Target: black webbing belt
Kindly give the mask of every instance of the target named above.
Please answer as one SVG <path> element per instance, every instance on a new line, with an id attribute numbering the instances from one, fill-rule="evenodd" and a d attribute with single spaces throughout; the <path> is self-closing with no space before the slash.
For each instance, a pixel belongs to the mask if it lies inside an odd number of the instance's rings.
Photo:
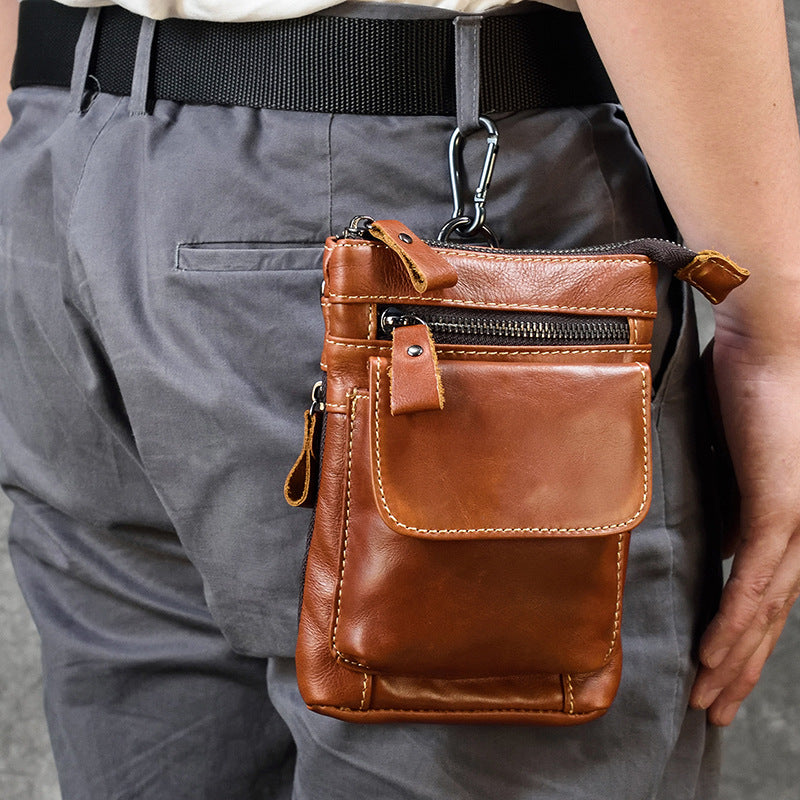
<path id="1" fill-rule="evenodd" d="M 155 28 L 150 89 L 151 96 L 185 103 L 232 105 L 316 112 L 394 115 L 455 115 L 454 26 L 451 19 L 376 19 L 315 15 L 295 19 L 247 23 L 221 23 L 176 19 L 161 20 Z M 536 5 L 529 13 L 485 17 L 481 29 L 481 110 L 485 113 L 610 102 L 617 99 L 580 15 Z M 25 0 L 20 7 L 19 43 L 12 76 L 12 87 L 37 85 L 70 86 L 74 50 L 86 11 L 46 0 Z M 141 18 L 117 6 L 102 8 L 90 74 L 99 82 L 100 91 L 122 96 L 130 93 Z"/>

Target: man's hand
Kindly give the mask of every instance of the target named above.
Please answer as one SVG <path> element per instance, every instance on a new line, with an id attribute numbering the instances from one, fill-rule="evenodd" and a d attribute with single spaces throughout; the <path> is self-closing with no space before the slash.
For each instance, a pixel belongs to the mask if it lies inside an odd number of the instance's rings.
<path id="1" fill-rule="evenodd" d="M 714 349 L 714 371 L 725 431 L 741 495 L 738 537 L 731 574 L 723 592 L 720 609 L 701 640 L 700 652 L 701 666 L 690 700 L 695 707 L 708 708 L 711 723 L 727 726 L 758 680 L 766 660 L 773 651 L 794 601 L 800 594 L 800 406 L 800 363 L 796 342 L 787 342 L 785 355 L 779 346 L 759 343 L 729 327 L 724 318 L 719 322 Z"/>

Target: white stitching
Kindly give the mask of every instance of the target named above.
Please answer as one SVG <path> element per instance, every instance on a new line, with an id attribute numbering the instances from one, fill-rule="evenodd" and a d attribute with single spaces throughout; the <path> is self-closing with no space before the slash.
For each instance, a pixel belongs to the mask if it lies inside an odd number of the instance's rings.
<path id="1" fill-rule="evenodd" d="M 710 261 L 715 266 L 720 268 L 739 283 L 740 283 L 747 277 L 738 273 L 730 266 L 720 261 L 716 257 L 708 257 L 704 260 L 688 269 L 687 272 L 690 276 L 707 265 Z"/>
<path id="2" fill-rule="evenodd" d="M 614 621 L 611 643 L 607 652 L 604 657 L 604 664 L 608 660 L 612 653 L 615 646 L 619 628 L 621 616 L 622 590 L 621 572 L 622 568 L 622 557 L 624 538 L 624 533 L 620 533 L 618 537 L 617 558 L 616 564 L 617 566 L 617 588 Z"/>
<path id="3" fill-rule="evenodd" d="M 339 579 L 337 586 L 336 599 L 336 613 L 331 641 L 332 648 L 338 658 L 347 663 L 362 669 L 371 669 L 368 666 L 346 657 L 337 649 L 336 638 L 341 608 L 341 604 L 349 529 L 351 490 L 351 476 L 353 435 L 357 400 L 366 399 L 367 395 L 361 395 L 354 392 L 351 397 L 349 421 L 349 436 L 347 470 L 347 484 L 345 518 L 344 535 L 342 556 Z"/>
<path id="4" fill-rule="evenodd" d="M 446 529 L 429 529 L 406 525 L 398 520 L 389 508 L 386 499 L 382 479 L 380 449 L 380 407 L 381 371 L 377 370 L 376 382 L 375 421 L 375 448 L 377 477 L 381 503 L 389 518 L 400 528 L 412 532 L 416 535 L 429 536 L 468 533 L 519 533 L 564 534 L 570 535 L 615 529 L 626 526 L 635 521 L 647 503 L 649 480 L 649 464 L 648 459 L 649 447 L 646 410 L 647 388 L 645 366 L 638 364 L 642 377 L 642 405 L 644 468 L 643 473 L 643 495 L 639 506 L 635 513 L 627 520 L 611 524 L 570 528 L 546 528 L 537 527 Z"/>
<path id="5" fill-rule="evenodd" d="M 367 349 L 379 351 L 390 350 L 391 344 L 387 342 L 386 344 L 371 344 L 367 345 L 363 344 L 355 344 L 336 341 L 328 339 L 326 343 L 334 346 L 357 349 Z"/>
<path id="6" fill-rule="evenodd" d="M 358 710 L 364 710 L 366 703 L 366 696 L 368 680 L 368 675 L 365 671 L 364 676 L 362 690 L 362 697 L 360 706 Z"/>
<path id="7" fill-rule="evenodd" d="M 387 712 L 429 714 L 484 714 L 491 715 L 501 713 L 513 713 L 552 714 L 565 715 L 565 711 L 558 709 L 498 708 L 453 710 L 433 709 L 380 708 L 369 708 L 360 712 L 365 714 Z M 357 712 L 362 710 L 346 706 L 337 706 L 330 704 L 314 704 L 311 709 L 324 708 L 337 709 L 342 711 Z M 595 710 L 582 712 L 576 712 L 571 716 L 583 716 L 596 715 L 603 710 L 599 708 Z"/>
<path id="8" fill-rule="evenodd" d="M 570 715 L 574 715 L 574 696 L 570 673 L 565 675 L 568 691 L 568 706 L 569 704 L 568 712 Z"/>
<path id="9" fill-rule="evenodd" d="M 736 272 L 733 268 L 726 265 L 717 260 L 712 258 L 678 272 L 684 273 L 679 277 L 694 287 L 715 304 L 720 302 L 717 296 L 711 292 L 711 290 L 698 283 L 695 274 L 700 270 L 707 265 L 710 259 L 712 264 L 720 268 L 734 280 L 735 284 L 734 289 L 742 284 L 747 276 L 742 275 Z"/>
<path id="10" fill-rule="evenodd" d="M 574 306 L 566 305 L 550 305 L 526 303 L 501 303 L 482 300 L 476 300 L 436 297 L 421 294 L 413 295 L 357 295 L 339 294 L 329 291 L 328 296 L 337 300 L 380 301 L 420 300 L 450 304 L 456 307 L 463 306 L 472 306 L 498 308 L 514 308 L 530 310 L 567 311 L 618 312 L 623 312 L 629 314 L 637 314 L 649 317 L 655 317 L 657 312 L 633 307 Z"/>
<path id="11" fill-rule="evenodd" d="M 475 355 L 516 356 L 532 355 L 591 354 L 618 353 L 625 354 L 648 354 L 652 351 L 649 346 L 645 348 L 635 348 L 631 346 L 611 349 L 601 345 L 593 349 L 577 349 L 565 347 L 557 350 L 541 350 L 534 347 L 524 350 L 511 350 L 499 349 L 491 351 L 487 350 L 476 350 L 448 348 L 436 346 L 436 354 Z M 325 343 L 334 346 L 348 348 L 373 350 L 377 352 L 389 351 L 391 344 L 358 344 L 336 341 L 329 339 Z"/>
<path id="12" fill-rule="evenodd" d="M 699 291 L 709 300 L 714 304 L 718 304 L 720 300 L 706 288 L 700 284 L 690 277 L 686 279 L 687 284 L 688 283 Z"/>
<path id="13" fill-rule="evenodd" d="M 431 247 L 435 251 L 440 251 L 469 258 L 518 263 L 527 263 L 531 261 L 559 264 L 566 263 L 579 263 L 597 266 L 604 265 L 611 261 L 624 265 L 639 266 L 647 266 L 651 264 L 651 260 L 645 257 L 638 259 L 632 258 L 627 254 L 618 254 L 610 253 L 599 259 L 590 259 L 582 256 L 539 253 L 521 253 L 520 255 L 483 253 L 472 250 L 461 250 L 456 247 L 441 248 Z M 334 247 L 343 248 L 360 248 L 365 246 L 377 249 L 384 249 L 390 252 L 394 252 L 390 247 L 380 242 L 362 241 L 353 243 L 339 242 L 333 247 L 324 247 L 325 250 L 333 251 Z"/>

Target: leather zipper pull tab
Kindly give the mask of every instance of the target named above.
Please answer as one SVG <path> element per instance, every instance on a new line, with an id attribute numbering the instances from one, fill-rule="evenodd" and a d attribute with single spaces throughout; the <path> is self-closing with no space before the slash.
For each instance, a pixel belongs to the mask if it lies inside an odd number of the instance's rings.
<path id="1" fill-rule="evenodd" d="M 456 270 L 447 260 L 419 238 L 400 222 L 395 220 L 382 220 L 372 222 L 368 229 L 371 235 L 392 249 L 400 258 L 416 291 L 420 293 L 455 286 L 458 277 Z"/>
<path id="2" fill-rule="evenodd" d="M 749 271 L 740 267 L 730 259 L 718 252 L 711 250 L 704 250 L 699 252 L 691 262 L 676 272 L 675 276 L 695 287 L 713 304 L 720 304 L 731 291 L 741 285 L 750 275 Z"/>
<path id="3" fill-rule="evenodd" d="M 433 340 L 429 328 L 424 324 L 413 324 L 396 327 L 392 334 L 392 357 L 390 375 L 390 406 L 392 415 L 397 415 L 422 411 L 439 410 L 444 407 L 444 393 Z"/>
<path id="4" fill-rule="evenodd" d="M 322 396 L 322 382 L 317 382 L 312 392 L 312 407 L 304 412 L 304 435 L 302 451 L 289 472 L 284 485 L 284 496 L 289 506 L 314 508 L 316 501 L 317 480 L 319 468 L 319 456 L 322 413 L 326 407 Z"/>

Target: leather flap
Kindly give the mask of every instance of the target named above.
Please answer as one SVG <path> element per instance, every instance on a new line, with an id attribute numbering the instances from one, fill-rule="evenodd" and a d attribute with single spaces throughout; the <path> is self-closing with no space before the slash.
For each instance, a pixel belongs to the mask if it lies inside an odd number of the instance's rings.
<path id="1" fill-rule="evenodd" d="M 458 277 L 456 270 L 443 256 L 420 239 L 398 220 L 382 220 L 373 222 L 369 227 L 371 234 L 388 246 L 398 255 L 415 290 L 420 293 L 452 287 L 457 283 Z"/>
<path id="2" fill-rule="evenodd" d="M 400 534 L 431 539 L 470 539 L 608 535 L 631 529 L 643 519 L 650 504 L 650 473 L 649 366 L 640 363 L 579 365 L 531 363 L 440 361 L 441 378 L 447 401 L 443 409 L 392 416 L 390 404 L 389 359 L 370 358 L 370 427 L 373 488 L 378 511 L 387 525 Z"/>
<path id="3" fill-rule="evenodd" d="M 704 250 L 699 252 L 691 262 L 674 274 L 677 278 L 686 282 L 698 289 L 712 304 L 720 304 L 732 290 L 741 285 L 750 275 L 749 271 L 739 266 L 729 258 L 716 251 L 710 250 Z"/>
<path id="4" fill-rule="evenodd" d="M 435 347 L 429 328 L 423 324 L 398 327 L 392 334 L 392 366 L 390 380 L 391 411 L 393 415 L 440 409 L 444 404 L 444 395 L 442 389 Z"/>

